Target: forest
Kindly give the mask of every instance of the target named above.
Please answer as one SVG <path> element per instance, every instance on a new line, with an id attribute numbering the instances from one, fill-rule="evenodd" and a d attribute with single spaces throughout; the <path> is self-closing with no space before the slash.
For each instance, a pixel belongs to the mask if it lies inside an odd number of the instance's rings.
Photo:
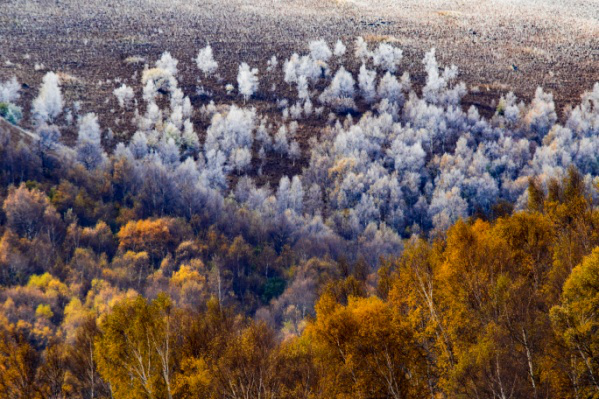
<path id="1" fill-rule="evenodd" d="M 581 96 L 579 103 L 557 110 L 551 93 L 538 88 L 528 104 L 510 92 L 500 97 L 492 113 L 462 103 L 469 90 L 458 78 L 458 67 L 440 65 L 434 48 L 419 62 L 426 79 L 416 82 L 402 66 L 404 51 L 388 41 L 373 44 L 360 36 L 352 42 L 312 40 L 303 51 L 281 59 L 274 55 L 263 65 L 239 64 L 231 83 L 223 77 L 218 53 L 207 43 L 192 62 L 198 78 L 194 92 L 185 92 L 177 80 L 182 63 L 167 51 L 130 77 L 114 77 L 110 119 L 121 131 L 101 127 L 99 116 L 62 95 L 70 76 L 47 71 L 31 104 L 21 98 L 22 85 L 13 77 L 0 83 L 0 398 L 70 398 L 339 398 L 599 398 L 599 83 Z"/>

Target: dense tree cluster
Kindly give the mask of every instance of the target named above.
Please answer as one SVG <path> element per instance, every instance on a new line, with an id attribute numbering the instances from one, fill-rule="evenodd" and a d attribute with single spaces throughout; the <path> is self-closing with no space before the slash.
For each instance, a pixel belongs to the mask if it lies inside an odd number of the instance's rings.
<path id="1" fill-rule="evenodd" d="M 387 42 L 374 47 L 359 37 L 350 52 L 340 40 L 332 48 L 323 40 L 311 41 L 305 55 L 293 54 L 281 63 L 274 55 L 263 68 L 240 64 L 235 87 L 218 75 L 218 56 L 208 44 L 195 59 L 201 78 L 196 93 L 184 93 L 177 78 L 182 65 L 167 52 L 143 70 L 138 88 L 115 80 L 114 106 L 133 119 L 130 141 L 116 143 L 94 113 L 81 113 L 78 104 L 65 104 L 59 74 L 47 73 L 29 110 L 36 132 L 31 136 L 0 124 L 0 194 L 3 205 L 0 225 L 0 396 L 20 398 L 259 398 L 394 398 L 449 397 L 488 398 L 595 397 L 599 391 L 599 357 L 597 353 L 597 209 L 599 106 L 599 82 L 559 123 L 551 95 L 539 88 L 530 104 L 520 103 L 512 93 L 502 96 L 492 118 L 482 118 L 476 108 L 462 108 L 467 86 L 457 81 L 457 67 L 439 67 L 433 48 L 422 61 L 427 76 L 422 90 L 413 89 L 409 74 L 401 70 L 402 50 Z M 0 82 L 0 115 L 14 125 L 22 119 L 18 82 L 13 79 Z M 294 173 L 276 175 L 265 185 L 262 174 L 270 161 Z M 217 104 L 208 88 L 217 85 L 235 102 Z M 73 146 L 63 144 L 61 130 L 77 132 Z M 265 112 L 265 99 L 272 99 L 275 112 Z M 306 140 L 313 125 L 322 129 Z"/>
<path id="2" fill-rule="evenodd" d="M 183 398 L 194 397 L 361 398 L 490 397 L 592 397 L 597 392 L 596 315 L 597 300 L 598 216 L 580 173 L 572 168 L 564 181 L 551 180 L 548 195 L 542 191 L 539 180 L 529 181 L 529 200 L 524 211 L 506 213 L 494 221 L 459 221 L 448 229 L 446 236 L 432 241 L 414 237 L 406 242 L 402 255 L 388 257 L 374 270 L 363 258 L 351 263 L 342 257 L 304 257 L 308 242 L 278 247 L 274 231 L 263 243 L 248 242 L 257 226 L 239 215 L 229 221 L 241 235 L 229 239 L 228 227 L 216 223 L 206 229 L 203 220 L 168 217 L 126 220 L 125 214 L 112 218 L 113 211 L 92 200 L 86 187 L 76 188 L 67 178 L 56 185 L 49 197 L 33 182 L 9 190 L 3 206 L 5 221 L 0 245 L 3 289 L 0 293 L 0 395 L 8 397 L 45 398 Z M 299 210 L 297 183 L 284 181 L 279 188 L 284 208 Z M 119 229 L 115 235 L 109 225 L 85 212 L 98 214 Z M 325 227 L 310 226 L 315 233 Z"/>
<path id="3" fill-rule="evenodd" d="M 545 190 L 549 178 L 562 176 L 571 164 L 584 174 L 587 187 L 597 196 L 594 184 L 598 173 L 596 155 L 599 109 L 599 84 L 583 95 L 579 106 L 566 110 L 563 124 L 558 123 L 552 95 L 539 88 L 530 104 L 519 102 L 511 92 L 500 98 L 495 115 L 489 119 L 481 117 L 474 105 L 465 111 L 460 102 L 467 92 L 466 86 L 457 80 L 457 67 L 440 67 L 433 48 L 422 61 L 427 77 L 420 95 L 413 89 L 409 73 L 401 71 L 403 51 L 383 41 L 375 49 L 361 37 L 354 43 L 353 60 L 346 60 L 344 44 L 339 40 L 332 50 L 324 40 L 310 41 L 306 55 L 293 54 L 281 65 L 275 55 L 267 63 L 265 77 L 259 76 L 257 69 L 241 62 L 237 75 L 237 90 L 244 104 L 215 104 L 205 86 L 197 87 L 203 99 L 208 100 L 196 113 L 189 97 L 177 86 L 178 62 L 166 51 L 152 69 L 147 65 L 142 75 L 142 103 L 138 103 L 134 89 L 123 83 L 113 91 L 121 109 L 133 107 L 137 129 L 128 143 L 119 144 L 114 153 L 117 157 L 128 157 L 130 162 L 148 164 L 143 172 L 160 170 L 173 174 L 184 163 L 183 169 L 198 176 L 193 185 L 226 199 L 241 177 L 261 173 L 266 160 L 273 156 L 297 171 L 304 193 L 322 205 L 317 209 L 307 207 L 308 212 L 295 212 L 296 223 L 307 225 L 318 215 L 335 234 L 349 240 L 358 239 L 368 228 L 382 230 L 389 228 L 404 239 L 415 233 L 444 230 L 459 218 L 478 214 L 491 215 L 494 208 L 508 201 L 521 210 L 527 199 L 526 186 L 529 177 L 540 176 Z M 58 74 L 48 73 L 32 106 L 32 114 L 39 126 L 56 121 L 64 106 Z M 79 127 L 78 154 L 87 168 L 96 168 L 104 159 L 99 126 L 91 127 L 91 116 L 76 115 Z M 252 105 L 250 98 L 266 88 L 258 83 L 263 79 L 297 87 L 296 98 L 276 97 L 279 113 L 272 114 Z M 222 77 L 214 75 L 218 67 L 212 48 L 208 44 L 195 59 L 204 83 L 211 79 L 222 83 Z M 18 84 L 14 79 L 1 84 L 2 100 L 17 112 Z M 295 137 L 315 120 L 325 127 L 303 146 Z M 274 198 L 253 209 L 263 217 L 270 217 L 275 210 L 268 206 L 278 200 Z M 198 112 L 207 126 L 204 136 L 196 132 Z M 277 194 L 266 187 L 259 187 L 266 199 Z M 309 160 L 301 172 L 294 168 L 301 158 Z M 235 86 L 227 83 L 226 91 L 231 94 Z M 85 135 L 96 130 L 93 141 Z M 357 73 L 351 72 L 357 61 L 359 66 Z M 326 112 L 330 112 L 327 122 L 322 121 Z"/>

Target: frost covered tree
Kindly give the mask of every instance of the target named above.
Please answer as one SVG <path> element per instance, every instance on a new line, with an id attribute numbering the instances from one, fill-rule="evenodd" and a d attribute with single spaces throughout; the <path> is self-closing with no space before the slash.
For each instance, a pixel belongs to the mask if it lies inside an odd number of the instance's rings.
<path id="1" fill-rule="evenodd" d="M 280 180 L 276 195 L 276 199 L 277 209 L 280 214 L 284 213 L 288 209 L 294 210 L 293 206 L 293 202 L 298 200 L 292 196 L 298 192 L 292 194 L 291 181 L 288 176 L 283 176 Z M 301 186 L 301 180 L 300 183 Z"/>
<path id="2" fill-rule="evenodd" d="M 426 53 L 423 62 L 427 75 L 425 87 L 423 89 L 423 96 L 426 101 L 432 104 L 443 105 L 457 105 L 466 93 L 466 88 L 464 83 L 453 85 L 458 75 L 458 71 L 456 66 L 447 67 L 440 73 L 439 67 L 436 58 L 436 51 L 433 47 L 429 52 Z"/>
<path id="3" fill-rule="evenodd" d="M 521 115 L 524 111 L 525 106 L 523 102 L 518 103 L 516 95 L 512 92 L 509 92 L 505 95 L 501 96 L 496 110 L 495 118 L 502 118 L 509 129 L 514 129 L 518 123 Z"/>
<path id="4" fill-rule="evenodd" d="M 328 72 L 328 66 L 322 61 L 316 60 L 311 56 L 303 56 L 301 57 L 295 53 L 287 60 L 286 60 L 283 66 L 284 80 L 287 84 L 297 83 L 299 78 L 303 76 L 309 82 L 315 82 Z"/>
<path id="5" fill-rule="evenodd" d="M 372 54 L 368 49 L 368 45 L 366 41 L 361 36 L 356 38 L 354 48 L 355 46 L 354 53 L 355 57 L 359 59 L 362 63 L 366 62 L 371 56 Z"/>
<path id="6" fill-rule="evenodd" d="M 403 99 L 402 86 L 395 76 L 389 72 L 388 72 L 380 79 L 377 91 L 379 97 L 393 103 L 400 103 Z"/>
<path id="7" fill-rule="evenodd" d="M 179 131 L 182 129 L 183 125 L 183 111 L 181 106 L 175 106 L 172 110 L 170 115 L 167 121 L 167 126 L 170 125 L 176 130 Z"/>
<path id="8" fill-rule="evenodd" d="M 4 81 L 0 81 L 0 103 L 13 103 L 18 100 L 20 96 L 19 91 L 21 87 L 14 75 L 11 79 Z"/>
<path id="9" fill-rule="evenodd" d="M 460 218 L 466 217 L 468 208 L 466 201 L 461 196 L 459 187 L 454 187 L 447 191 L 436 191 L 431 201 L 429 209 L 429 215 L 431 216 L 434 226 L 441 231 L 444 231 Z"/>
<path id="10" fill-rule="evenodd" d="M 244 97 L 244 101 L 247 101 L 258 89 L 259 83 L 257 75 L 258 75 L 258 69 L 256 68 L 250 69 L 249 65 L 244 62 L 239 67 L 237 78 L 239 93 Z"/>
<path id="11" fill-rule="evenodd" d="M 309 98 L 305 100 L 303 110 L 303 111 L 307 118 L 308 117 L 312 115 L 314 111 L 313 105 L 310 99 Z"/>
<path id="12" fill-rule="evenodd" d="M 79 126 L 77 142 L 77 159 L 89 170 L 95 169 L 103 165 L 106 160 L 106 155 L 101 144 L 101 132 L 97 116 L 91 112 L 82 117 L 79 123 Z"/>
<path id="13" fill-rule="evenodd" d="M 144 159 L 142 163 L 143 167 L 139 168 L 141 187 L 137 198 L 142 206 L 142 212 L 149 214 L 163 215 L 168 212 L 173 212 L 177 206 L 177 192 L 174 179 L 171 173 L 171 168 L 163 163 L 164 157 L 156 151 Z"/>
<path id="14" fill-rule="evenodd" d="M 42 167 L 50 169 L 54 166 L 58 164 L 58 159 L 56 155 L 57 151 L 61 148 L 60 140 L 61 136 L 60 130 L 55 125 L 41 125 L 36 130 L 39 140 L 37 141 L 39 154 L 42 163 Z"/>
<path id="15" fill-rule="evenodd" d="M 250 166 L 252 158 L 251 150 L 247 148 L 236 148 L 233 152 L 231 160 L 232 167 L 235 169 L 238 174 L 245 170 Z"/>
<path id="16" fill-rule="evenodd" d="M 397 254 L 401 252 L 403 247 L 403 242 L 400 236 L 390 227 L 383 223 L 378 224 L 371 221 L 358 238 L 359 254 L 374 268 L 379 261 L 381 256 Z"/>
<path id="17" fill-rule="evenodd" d="M 133 155 L 137 159 L 141 159 L 145 157 L 148 153 L 148 140 L 146 134 L 142 131 L 137 131 L 133 136 L 128 146 L 129 149 Z"/>
<path id="18" fill-rule="evenodd" d="M 154 133 L 158 133 L 154 136 L 158 142 L 163 139 L 172 139 L 179 147 L 182 143 L 181 130 L 175 125 L 172 122 L 168 121 L 162 125 L 162 130 Z"/>
<path id="19" fill-rule="evenodd" d="M 311 57 L 316 61 L 326 62 L 332 57 L 332 53 L 328 45 L 324 40 L 320 39 L 320 40 L 313 41 L 309 43 L 309 48 Z"/>
<path id="20" fill-rule="evenodd" d="M 298 98 L 304 100 L 308 100 L 310 96 L 308 79 L 303 75 L 302 75 L 297 78 L 297 82 Z"/>
<path id="21" fill-rule="evenodd" d="M 568 117 L 566 126 L 581 136 L 599 135 L 599 81 L 593 85 L 593 90 L 585 92 L 581 97 L 581 103 L 573 109 Z"/>
<path id="22" fill-rule="evenodd" d="M 303 185 L 300 177 L 296 175 L 292 179 L 290 188 L 289 193 L 289 209 L 291 209 L 296 213 L 301 215 L 303 210 L 303 202 L 304 194 Z"/>
<path id="23" fill-rule="evenodd" d="M 51 125 L 41 125 L 36 131 L 39 137 L 39 141 L 40 151 L 43 153 L 47 152 L 54 151 L 59 147 L 60 143 L 61 134 L 59 129 L 55 126 Z"/>
<path id="24" fill-rule="evenodd" d="M 340 40 L 338 40 L 335 45 L 334 50 L 333 52 L 336 57 L 341 57 L 345 55 L 346 51 L 346 47 L 342 41 Z"/>
<path id="25" fill-rule="evenodd" d="M 536 133 L 538 138 L 541 139 L 546 135 L 557 120 L 557 115 L 555 111 L 555 105 L 553 99 L 553 95 L 550 93 L 545 93 L 540 86 L 536 90 L 535 95 L 524 117 L 524 121 L 531 130 Z"/>
<path id="26" fill-rule="evenodd" d="M 178 71 L 177 68 L 178 62 L 179 61 L 172 57 L 169 51 L 165 51 L 161 56 L 161 57 L 155 64 L 157 68 L 164 70 L 173 76 L 176 76 Z"/>
<path id="27" fill-rule="evenodd" d="M 281 157 L 289 151 L 289 144 L 287 135 L 288 131 L 286 126 L 282 125 L 278 130 L 274 137 L 273 147 L 274 151 L 281 155 Z"/>
<path id="28" fill-rule="evenodd" d="M 364 64 L 361 64 L 360 71 L 358 77 L 358 83 L 361 94 L 365 101 L 370 104 L 374 102 L 376 98 L 376 71 L 368 70 Z"/>
<path id="29" fill-rule="evenodd" d="M 225 190 L 227 187 L 227 174 L 225 171 L 225 164 L 227 160 L 223 152 L 212 149 L 207 151 L 205 157 L 206 164 L 202 172 L 202 176 L 209 184 L 213 188 L 219 190 Z"/>
<path id="30" fill-rule="evenodd" d="M 206 194 L 206 189 L 207 183 L 202 181 L 202 177 L 197 165 L 192 158 L 188 158 L 176 168 L 174 174 L 174 179 L 178 194 L 178 200 L 182 213 L 185 217 L 190 218 L 194 215 L 202 212 L 203 198 Z"/>
<path id="31" fill-rule="evenodd" d="M 176 67 L 176 63 L 177 61 L 168 57 L 164 62 L 157 61 L 156 65 L 160 65 L 166 68 L 157 67 L 144 70 L 142 75 L 143 97 L 146 102 L 151 102 L 161 92 L 172 93 L 178 86 L 175 76 L 172 72 L 177 72 Z"/>
<path id="32" fill-rule="evenodd" d="M 172 137 L 165 136 L 157 143 L 155 154 L 159 156 L 161 160 L 163 165 L 169 167 L 173 168 L 178 166 L 180 162 L 180 151 L 179 146 Z"/>
<path id="33" fill-rule="evenodd" d="M 295 52 L 289 59 L 284 62 L 283 69 L 284 77 L 284 81 L 289 84 L 296 82 L 298 77 L 297 70 L 297 66 L 299 62 L 299 55 Z"/>
<path id="34" fill-rule="evenodd" d="M 99 124 L 97 115 L 93 113 L 89 113 L 84 115 L 79 122 L 78 141 L 87 141 L 95 143 L 100 143 L 101 139 L 101 132 Z"/>
<path id="35" fill-rule="evenodd" d="M 214 60 L 213 55 L 212 47 L 208 44 L 207 46 L 199 51 L 195 61 L 196 61 L 197 66 L 203 73 L 206 77 L 212 75 L 216 71 L 218 67 L 218 63 Z"/>
<path id="36" fill-rule="evenodd" d="M 33 113 L 36 119 L 43 122 L 51 122 L 55 121 L 62 111 L 64 104 L 62 94 L 59 85 L 59 76 L 53 72 L 48 72 L 44 77 L 38 96 L 33 100 Z"/>
<path id="37" fill-rule="evenodd" d="M 381 218 L 380 209 L 377 205 L 372 195 L 366 193 L 360 196 L 360 199 L 356 205 L 353 209 L 354 214 L 362 228 L 366 228 L 371 222 L 378 222 Z"/>
<path id="38" fill-rule="evenodd" d="M 207 131 L 206 138 L 204 146 L 206 155 L 211 151 L 222 154 L 224 158 L 225 173 L 235 169 L 238 171 L 244 170 L 250 164 L 251 158 L 251 151 L 254 140 L 253 132 L 255 128 L 256 113 L 254 109 L 245 109 L 232 105 L 226 115 L 219 113 L 215 114 Z M 211 156 L 216 159 L 217 153 Z"/>
<path id="39" fill-rule="evenodd" d="M 142 92 L 142 97 L 145 102 L 149 104 L 154 103 L 156 98 L 158 94 L 158 89 L 156 85 L 152 79 L 150 79 L 145 82 Z"/>
<path id="40" fill-rule="evenodd" d="M 183 132 L 181 137 L 184 150 L 186 155 L 196 155 L 199 151 L 201 146 L 199 140 L 198 136 L 193 127 L 192 123 L 188 118 L 184 122 L 184 127 Z"/>
<path id="41" fill-rule="evenodd" d="M 302 106 L 299 102 L 289 108 L 289 111 L 291 118 L 296 120 L 301 118 L 303 110 L 303 108 Z"/>
<path id="42" fill-rule="evenodd" d="M 274 54 L 267 62 L 267 66 L 266 70 L 267 72 L 271 72 L 275 71 L 278 65 L 278 60 L 276 56 Z"/>
<path id="43" fill-rule="evenodd" d="M 292 141 L 289 147 L 289 157 L 292 161 L 294 166 L 295 162 L 301 158 L 301 150 L 299 145 L 297 141 L 293 140 L 295 141 Z"/>
<path id="44" fill-rule="evenodd" d="M 255 139 L 261 144 L 261 146 L 267 150 L 271 148 L 272 144 L 272 139 L 269 133 L 269 127 L 267 127 L 267 122 L 268 122 L 267 118 L 262 118 L 261 122 L 256 131 Z"/>
<path id="45" fill-rule="evenodd" d="M 305 194 L 304 201 L 304 212 L 309 215 L 315 216 L 318 215 L 322 215 L 324 210 L 323 195 L 323 191 L 319 185 L 313 182 Z"/>
<path id="46" fill-rule="evenodd" d="M 23 116 L 22 109 L 18 106 L 13 103 L 0 102 L 0 116 L 7 120 L 11 124 L 18 125 L 21 120 Z"/>
<path id="47" fill-rule="evenodd" d="M 330 105 L 340 110 L 354 108 L 355 82 L 350 72 L 346 71 L 344 67 L 341 67 L 336 73 L 331 83 L 322 93 L 319 98 L 322 103 Z"/>
<path id="48" fill-rule="evenodd" d="M 157 125 L 163 123 L 163 115 L 162 111 L 158 105 L 153 101 L 148 104 L 144 118 L 140 118 L 140 129 L 147 131 L 151 130 Z"/>
<path id="49" fill-rule="evenodd" d="M 425 164 L 425 159 L 426 155 L 419 141 L 411 145 L 407 144 L 399 137 L 394 142 L 388 151 L 388 155 L 393 159 L 396 172 L 402 173 L 407 171 L 416 172 L 420 172 Z"/>
<path id="50" fill-rule="evenodd" d="M 378 47 L 372 54 L 372 59 L 375 66 L 380 67 L 384 71 L 392 72 L 392 73 L 396 72 L 397 68 L 403 57 L 403 53 L 401 49 L 394 47 L 387 43 L 381 43 Z"/>
<path id="51" fill-rule="evenodd" d="M 117 98 L 120 108 L 128 107 L 133 99 L 134 95 L 133 89 L 125 84 L 122 84 L 121 86 L 113 91 L 113 93 Z"/>

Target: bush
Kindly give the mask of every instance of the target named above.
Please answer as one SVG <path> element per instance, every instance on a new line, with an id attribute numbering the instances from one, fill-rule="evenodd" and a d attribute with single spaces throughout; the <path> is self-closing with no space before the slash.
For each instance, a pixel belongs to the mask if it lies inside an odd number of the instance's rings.
<path id="1" fill-rule="evenodd" d="M 14 125 L 18 125 L 22 118 L 22 109 L 14 104 L 4 103 L 0 103 L 0 116 L 5 119 L 10 123 Z"/>

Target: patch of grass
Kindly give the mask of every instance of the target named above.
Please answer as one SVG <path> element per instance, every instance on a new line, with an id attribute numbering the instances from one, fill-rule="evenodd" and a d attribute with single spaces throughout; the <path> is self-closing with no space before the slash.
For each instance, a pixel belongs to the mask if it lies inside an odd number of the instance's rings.
<path id="1" fill-rule="evenodd" d="M 140 64 L 145 63 L 147 59 L 141 56 L 136 55 L 134 56 L 130 56 L 125 59 L 124 62 L 129 65 Z"/>
<path id="2" fill-rule="evenodd" d="M 364 40 L 370 43 L 399 43 L 402 41 L 397 38 L 397 37 L 390 35 L 382 35 L 370 34 L 364 36 Z"/>

